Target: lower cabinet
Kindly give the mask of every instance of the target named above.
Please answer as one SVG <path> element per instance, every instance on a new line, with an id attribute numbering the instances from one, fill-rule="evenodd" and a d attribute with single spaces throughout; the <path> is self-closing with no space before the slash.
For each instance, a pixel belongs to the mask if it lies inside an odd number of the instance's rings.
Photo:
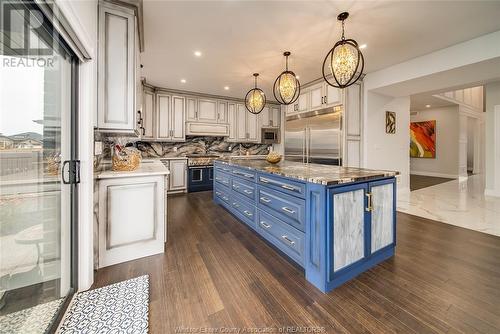
<path id="1" fill-rule="evenodd" d="M 135 259 L 164 252 L 166 216 L 165 176 L 148 176 L 146 177 L 132 177 L 103 179 L 98 182 L 99 196 L 99 212 L 98 216 L 99 236 L 99 268 Z"/>
<path id="2" fill-rule="evenodd" d="M 187 159 L 174 159 L 169 161 L 170 178 L 169 187 L 169 192 L 173 192 L 186 191 L 187 189 Z"/>

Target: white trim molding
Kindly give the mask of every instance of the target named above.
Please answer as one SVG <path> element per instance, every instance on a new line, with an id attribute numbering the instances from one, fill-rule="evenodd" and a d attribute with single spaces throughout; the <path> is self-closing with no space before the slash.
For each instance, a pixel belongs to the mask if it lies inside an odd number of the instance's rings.
<path id="1" fill-rule="evenodd" d="M 460 176 L 457 174 L 453 174 L 439 173 L 423 171 L 416 171 L 410 170 L 410 175 L 428 176 L 432 177 L 451 178 L 456 179 Z"/>

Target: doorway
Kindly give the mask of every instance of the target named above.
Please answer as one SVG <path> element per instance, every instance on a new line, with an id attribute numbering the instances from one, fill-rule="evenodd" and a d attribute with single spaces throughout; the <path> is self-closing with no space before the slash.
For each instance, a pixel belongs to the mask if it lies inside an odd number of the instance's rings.
<path id="1" fill-rule="evenodd" d="M 23 332 L 28 328 L 34 333 L 43 333 L 54 329 L 76 286 L 76 249 L 77 181 L 69 171 L 68 166 L 74 171 L 77 154 L 77 59 L 73 52 L 54 30 L 50 19 L 32 2 L 2 3 L 0 82 L 0 318 L 0 327 L 10 333 Z"/>

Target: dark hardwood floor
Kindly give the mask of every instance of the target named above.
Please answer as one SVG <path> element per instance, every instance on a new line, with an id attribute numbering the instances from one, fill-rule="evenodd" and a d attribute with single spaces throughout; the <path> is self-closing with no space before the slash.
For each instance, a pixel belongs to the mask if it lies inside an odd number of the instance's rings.
<path id="1" fill-rule="evenodd" d="M 211 191 L 180 196 L 169 197 L 168 243 L 166 253 L 101 269 L 96 274 L 95 288 L 144 274 L 150 274 L 150 333 L 174 333 L 176 327 L 280 327 L 284 326 L 323 327 L 327 333 L 500 333 L 500 238 L 404 214 L 398 213 L 396 256 L 327 294 L 323 294 L 307 282 L 302 271 L 286 260 L 248 228 L 223 209 L 212 202 Z"/>
<path id="2" fill-rule="evenodd" d="M 455 179 L 449 178 L 435 177 L 411 174 L 410 177 L 410 190 L 412 191 L 428 187 L 447 182 L 454 180 Z"/>

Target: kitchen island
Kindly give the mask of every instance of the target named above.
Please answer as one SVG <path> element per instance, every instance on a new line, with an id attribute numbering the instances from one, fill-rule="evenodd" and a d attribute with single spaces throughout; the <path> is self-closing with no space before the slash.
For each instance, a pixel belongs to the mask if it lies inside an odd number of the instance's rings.
<path id="1" fill-rule="evenodd" d="M 306 279 L 323 292 L 327 292 L 394 255 L 396 240 L 396 172 L 374 170 L 283 161 L 277 164 L 271 164 L 262 159 L 248 159 L 226 158 L 215 160 L 214 201 L 225 208 L 300 266 L 304 268 Z"/>

